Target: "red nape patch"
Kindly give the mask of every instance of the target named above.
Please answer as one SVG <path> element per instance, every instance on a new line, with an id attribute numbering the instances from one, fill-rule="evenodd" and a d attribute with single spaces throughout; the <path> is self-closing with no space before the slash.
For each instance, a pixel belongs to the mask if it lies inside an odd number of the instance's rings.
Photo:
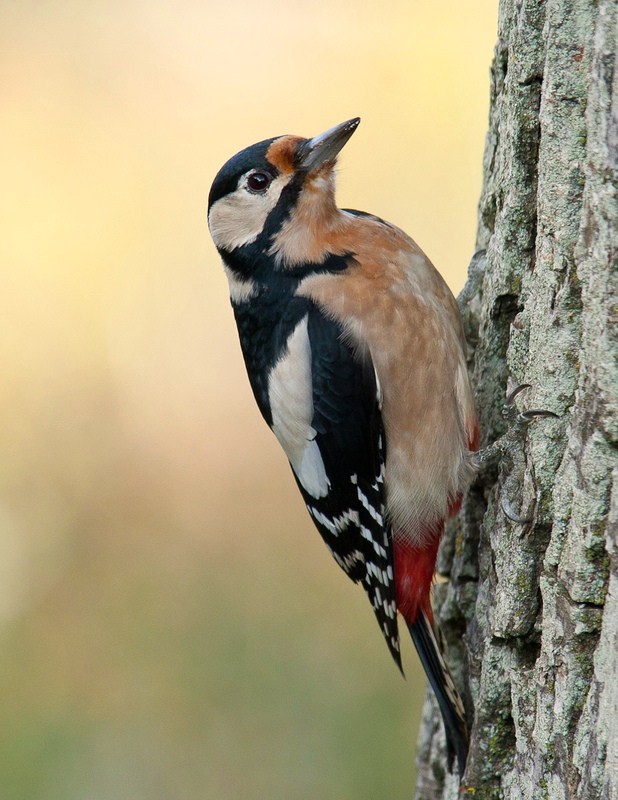
<path id="1" fill-rule="evenodd" d="M 423 546 L 415 546 L 395 536 L 394 547 L 395 575 L 397 602 L 398 609 L 408 623 L 414 622 L 420 611 L 424 611 L 432 623 L 433 617 L 430 598 L 430 593 L 435 567 L 437 552 L 444 526 L 442 522 L 432 530 L 431 536 Z"/>

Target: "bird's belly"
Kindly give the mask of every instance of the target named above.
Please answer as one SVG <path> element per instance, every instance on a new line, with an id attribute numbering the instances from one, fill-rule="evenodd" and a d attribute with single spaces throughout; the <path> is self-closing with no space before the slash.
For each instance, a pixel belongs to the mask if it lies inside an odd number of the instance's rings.
<path id="1" fill-rule="evenodd" d="M 455 504 L 465 489 L 466 460 L 462 451 L 454 452 L 450 446 L 441 452 L 435 450 L 433 446 L 428 447 L 426 437 L 419 437 L 413 446 L 390 440 L 387 434 L 386 484 L 388 488 L 387 499 L 387 510 L 395 532 L 400 531 L 402 536 L 417 544 L 426 540 L 433 530 L 453 512 Z"/>

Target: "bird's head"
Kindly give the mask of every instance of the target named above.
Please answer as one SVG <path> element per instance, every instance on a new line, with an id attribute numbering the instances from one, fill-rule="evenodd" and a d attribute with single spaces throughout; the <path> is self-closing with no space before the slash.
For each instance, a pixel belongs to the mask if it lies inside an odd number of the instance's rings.
<path id="1" fill-rule="evenodd" d="M 287 135 L 263 141 L 246 148 L 231 158 L 216 175 L 210 191 L 208 205 L 208 222 L 213 241 L 221 254 L 231 253 L 260 241 L 262 251 L 269 247 L 271 255 L 292 264 L 298 259 L 306 259 L 312 249 L 319 249 L 319 235 L 330 225 L 335 225 L 340 213 L 335 205 L 334 192 L 334 168 L 338 154 L 358 126 L 360 119 L 354 117 L 310 139 Z"/>

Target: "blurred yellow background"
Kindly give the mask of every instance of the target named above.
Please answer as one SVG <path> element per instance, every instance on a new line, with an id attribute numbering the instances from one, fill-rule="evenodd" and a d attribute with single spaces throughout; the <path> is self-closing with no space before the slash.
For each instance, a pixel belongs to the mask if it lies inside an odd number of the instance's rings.
<path id="1" fill-rule="evenodd" d="M 411 797 L 417 724 L 424 682 L 409 644 L 404 650 L 408 681 L 402 681 L 389 657 L 365 597 L 336 567 L 309 521 L 279 447 L 257 414 L 244 372 L 222 271 L 206 228 L 206 198 L 215 171 L 238 149 L 283 132 L 310 136 L 357 114 L 364 120 L 340 158 L 340 204 L 376 213 L 410 231 L 458 291 L 473 247 L 497 10 L 496 0 L 470 2 L 331 0 L 276 2 L 26 0 L 0 3 L 0 265 L 1 452 L 0 481 L 0 796 L 15 800 L 223 800 Z"/>

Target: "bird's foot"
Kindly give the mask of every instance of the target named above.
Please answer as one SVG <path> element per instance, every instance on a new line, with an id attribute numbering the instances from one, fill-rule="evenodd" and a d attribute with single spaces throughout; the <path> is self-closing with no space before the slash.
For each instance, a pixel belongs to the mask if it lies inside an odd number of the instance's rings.
<path id="1" fill-rule="evenodd" d="M 524 458 L 522 445 L 529 424 L 538 417 L 559 417 L 555 413 L 545 409 L 531 409 L 519 411 L 515 403 L 516 399 L 520 393 L 530 388 L 530 384 L 519 384 L 507 395 L 502 412 L 507 421 L 507 428 L 504 434 L 489 445 L 478 451 L 476 455 L 478 468 L 483 469 L 495 464 L 507 455 L 514 467 Z M 514 510 L 508 497 L 511 493 L 508 486 L 518 480 L 512 473 L 507 476 L 500 504 L 504 515 L 512 522 L 516 524 L 526 524 L 531 522 L 532 518 L 529 514 L 523 515 Z M 514 494 L 518 493 L 515 486 L 510 486 Z M 516 467 L 515 474 L 521 471 Z M 523 469 L 523 462 L 519 467 Z"/>
<path id="2" fill-rule="evenodd" d="M 494 442 L 479 450 L 475 455 L 479 469 L 494 463 L 506 453 L 511 452 L 514 446 L 520 444 L 525 435 L 528 426 L 536 417 L 552 417 L 557 419 L 558 415 L 551 411 L 543 409 L 530 409 L 520 412 L 515 404 L 516 397 L 522 392 L 532 387 L 530 384 L 520 384 L 507 395 L 502 412 L 507 421 L 507 429 L 503 435 L 497 438 Z"/>

